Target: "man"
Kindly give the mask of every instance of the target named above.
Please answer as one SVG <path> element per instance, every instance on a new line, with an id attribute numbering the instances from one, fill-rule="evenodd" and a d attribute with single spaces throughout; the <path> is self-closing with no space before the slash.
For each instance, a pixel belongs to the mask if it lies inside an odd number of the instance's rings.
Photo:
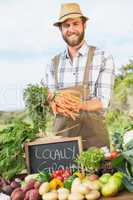
<path id="1" fill-rule="evenodd" d="M 45 78 L 45 83 L 49 89 L 54 90 L 68 89 L 69 88 L 81 91 L 84 100 L 88 102 L 88 103 L 96 99 L 100 106 L 102 105 L 102 110 L 105 111 L 109 105 L 114 79 L 114 65 L 113 60 L 111 55 L 107 56 L 104 51 L 94 47 L 89 46 L 85 40 L 84 35 L 85 37 L 86 22 L 89 18 L 82 14 L 80 7 L 77 3 L 66 3 L 61 5 L 60 13 L 58 21 L 53 25 L 59 28 L 62 36 L 67 45 L 67 47 L 64 52 L 56 56 L 52 59 L 50 64 L 47 66 Z M 54 130 L 58 132 L 62 135 L 71 137 L 81 135 L 83 140 L 83 146 L 85 150 L 90 146 L 101 146 L 109 144 L 107 131 L 102 119 L 103 117 L 100 112 L 93 113 L 90 106 L 90 110 L 84 110 L 76 121 L 71 120 L 64 117 L 58 116 L 55 122 L 54 126 Z M 62 133 L 60 132 L 62 129 Z"/>

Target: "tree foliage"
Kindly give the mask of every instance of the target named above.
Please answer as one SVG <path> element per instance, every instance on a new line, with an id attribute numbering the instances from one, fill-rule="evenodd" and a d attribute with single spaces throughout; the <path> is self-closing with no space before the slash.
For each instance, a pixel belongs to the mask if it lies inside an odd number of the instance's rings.
<path id="1" fill-rule="evenodd" d="M 120 72 L 120 74 L 116 76 L 115 82 L 114 93 L 116 98 L 122 103 L 126 103 L 127 101 L 128 95 L 132 95 L 133 95 L 133 94 L 131 94 L 131 91 L 133 91 L 133 63 L 131 60 L 130 63 L 121 67 Z"/>
<path id="2" fill-rule="evenodd" d="M 112 135 L 116 132 L 122 134 L 122 135 L 127 131 L 125 130 L 129 130 L 133 128 L 133 112 L 130 116 L 131 111 L 133 111 L 133 61 L 130 60 L 128 64 L 121 67 L 120 72 L 116 77 L 115 82 L 114 89 L 113 98 L 109 111 L 106 116 L 106 123 L 108 127 L 110 134 L 111 135 Z M 129 100 L 130 98 L 130 102 Z"/>

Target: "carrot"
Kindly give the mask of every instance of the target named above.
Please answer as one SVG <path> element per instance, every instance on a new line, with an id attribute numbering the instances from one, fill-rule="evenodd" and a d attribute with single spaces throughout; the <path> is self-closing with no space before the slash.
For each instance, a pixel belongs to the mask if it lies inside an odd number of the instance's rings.
<path id="1" fill-rule="evenodd" d="M 78 102 L 80 101 L 80 98 L 73 95 L 67 94 L 66 94 L 63 96 L 71 101 Z"/>
<path id="2" fill-rule="evenodd" d="M 79 112 L 82 107 L 80 103 L 80 98 L 74 95 L 77 94 L 72 92 L 74 91 L 62 91 L 56 95 L 53 95 L 50 93 L 50 97 L 53 97 L 54 96 L 54 98 L 49 98 L 49 104 L 52 109 L 53 114 L 56 116 L 58 114 L 71 118 L 74 120 L 79 116 Z"/>
<path id="3" fill-rule="evenodd" d="M 54 98 L 54 94 L 50 91 L 48 93 L 48 101 L 50 101 Z"/>
<path id="4" fill-rule="evenodd" d="M 76 101 L 72 99 L 68 99 L 67 97 L 64 97 L 64 101 L 69 104 L 74 105 L 76 105 L 80 103 L 80 101 Z"/>
<path id="5" fill-rule="evenodd" d="M 76 97 L 79 97 L 80 96 L 80 92 L 79 91 L 71 90 L 64 90 L 60 92 L 64 95 L 68 95 L 66 94 L 71 95 L 72 95 Z"/>
<path id="6" fill-rule="evenodd" d="M 65 113 L 66 110 L 58 106 L 57 107 L 57 112 L 60 113 Z"/>
<path id="7" fill-rule="evenodd" d="M 56 104 L 53 100 L 52 102 L 51 100 L 50 105 L 52 109 L 53 114 L 56 116 L 57 112 L 56 108 Z"/>

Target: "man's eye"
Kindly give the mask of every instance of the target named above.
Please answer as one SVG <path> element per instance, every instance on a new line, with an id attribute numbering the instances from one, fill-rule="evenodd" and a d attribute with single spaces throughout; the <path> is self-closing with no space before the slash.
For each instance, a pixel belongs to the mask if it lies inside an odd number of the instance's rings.
<path id="1" fill-rule="evenodd" d="M 78 26 L 80 24 L 78 23 L 74 23 L 74 26 Z"/>
<path id="2" fill-rule="evenodd" d="M 65 28 L 68 28 L 69 26 L 69 24 L 63 24 L 64 29 Z"/>

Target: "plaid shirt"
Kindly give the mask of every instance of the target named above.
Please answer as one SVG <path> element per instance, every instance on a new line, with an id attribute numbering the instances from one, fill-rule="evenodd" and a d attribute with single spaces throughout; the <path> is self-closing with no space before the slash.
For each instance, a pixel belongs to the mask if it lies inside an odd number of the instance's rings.
<path id="1" fill-rule="evenodd" d="M 90 67 L 88 84 L 90 85 L 90 97 L 95 97 L 99 98 L 102 102 L 104 108 L 107 108 L 109 103 L 114 82 L 114 64 L 113 59 L 111 55 L 106 55 L 106 53 L 100 49 L 96 48 L 94 55 L 92 64 Z M 85 66 L 86 64 L 89 47 L 86 42 L 85 42 L 81 48 L 79 50 L 76 56 L 72 62 L 68 53 L 68 49 L 67 49 L 63 52 L 60 55 L 60 59 L 58 69 L 58 87 L 59 89 L 76 86 L 77 85 L 81 85 L 83 79 Z M 51 90 L 56 90 L 55 81 L 53 76 L 54 68 L 51 61 L 51 63 L 47 65 L 46 71 L 45 73 L 44 84 Z"/>

